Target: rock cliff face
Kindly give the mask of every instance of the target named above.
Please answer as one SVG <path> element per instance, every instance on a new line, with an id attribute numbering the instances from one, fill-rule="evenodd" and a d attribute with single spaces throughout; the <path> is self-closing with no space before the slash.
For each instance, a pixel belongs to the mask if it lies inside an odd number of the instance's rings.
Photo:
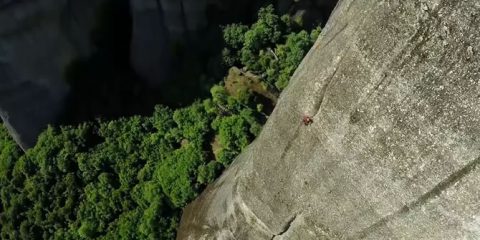
<path id="1" fill-rule="evenodd" d="M 50 123 L 54 123 L 65 108 L 67 96 L 71 90 L 62 78 L 66 65 L 75 58 L 89 56 L 94 50 L 91 43 L 91 31 L 95 26 L 99 7 L 108 0 L 0 0 L 0 117 L 4 120 L 17 141 L 24 149 L 33 146 L 39 133 Z M 132 33 L 130 57 L 133 69 L 152 87 L 158 87 L 167 79 L 171 79 L 172 71 L 172 47 L 177 42 L 189 42 L 189 50 L 197 49 L 211 42 L 207 28 L 213 23 L 209 22 L 209 9 L 216 9 L 223 14 L 219 18 L 230 19 L 224 14 L 239 15 L 254 15 L 253 9 L 262 1 L 252 0 L 238 1 L 206 0 L 130 0 L 132 19 Z M 285 11 L 295 5 L 301 9 L 323 8 L 330 0 L 309 1 L 278 0 L 277 6 Z"/>
<path id="2" fill-rule="evenodd" d="M 76 57 L 88 56 L 92 53 L 91 32 L 97 23 L 95 22 L 99 7 L 108 0 L 0 0 L 0 116 L 7 125 L 17 142 L 25 149 L 33 146 L 39 133 L 50 123 L 55 123 L 65 106 L 66 98 L 70 91 L 69 87 L 62 78 L 66 65 Z M 190 0 L 130 0 L 133 24 L 131 46 L 131 62 L 134 70 L 152 86 L 158 87 L 164 79 L 169 77 L 172 41 L 180 41 L 191 33 L 199 34 L 207 25 L 207 5 L 218 4 L 222 1 Z"/>
<path id="3" fill-rule="evenodd" d="M 17 142 L 25 149 L 33 146 L 39 133 L 50 123 L 55 123 L 65 106 L 67 96 L 70 90 L 63 78 L 65 66 L 77 57 L 88 56 L 92 53 L 91 32 L 97 23 L 95 22 L 99 7 L 107 0 L 39 0 L 13 1 L 0 1 L 0 116 L 7 125 Z M 182 38 L 184 34 L 201 30 L 206 23 L 206 11 L 207 1 L 189 0 L 178 1 L 166 0 L 130 0 L 133 21 L 131 55 L 133 68 L 153 86 L 158 86 L 168 75 L 170 55 L 170 40 Z"/>
<path id="4" fill-rule="evenodd" d="M 63 107 L 68 90 L 68 85 L 61 79 L 65 65 L 75 57 L 89 54 L 90 50 L 89 37 L 89 32 L 93 26 L 95 10 L 102 1 L 91 0 L 83 1 L 57 0 L 32 0 L 28 1 L 0 1 L 0 115 L 22 147 L 27 148 L 33 145 L 38 134 L 50 123 L 54 123 Z"/>
<path id="5" fill-rule="evenodd" d="M 295 74 L 260 136 L 244 153 L 235 160 L 231 167 L 194 202 L 186 207 L 177 239 L 480 239 L 480 231 L 480 103 L 480 41 L 479 20 L 480 4 L 475 0 L 375 1 L 343 0 L 338 4 L 323 33 Z M 313 123 L 306 127 L 301 121 L 303 115 L 313 116 Z"/>
<path id="6" fill-rule="evenodd" d="M 158 86 L 163 82 L 169 78 L 170 74 L 172 56 L 171 55 L 172 42 L 185 40 L 190 33 L 196 33 L 206 27 L 207 23 L 206 12 L 207 0 L 131 0 L 132 17 L 133 21 L 131 55 L 132 65 L 139 75 L 146 80 L 153 86 Z"/>

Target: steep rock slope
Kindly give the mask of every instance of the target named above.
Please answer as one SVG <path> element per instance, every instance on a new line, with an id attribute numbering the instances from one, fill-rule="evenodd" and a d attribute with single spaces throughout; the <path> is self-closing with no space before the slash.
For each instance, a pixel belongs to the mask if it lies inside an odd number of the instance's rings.
<path id="1" fill-rule="evenodd" d="M 480 238 L 480 161 L 480 81 L 479 77 L 480 23 L 479 18 L 480 4 L 475 0 L 375 1 L 342 0 L 337 6 L 323 33 L 295 74 L 260 136 L 232 165 L 229 169 L 194 202 L 186 207 L 177 239 L 476 239 Z M 306 127 L 301 121 L 303 115 L 313 116 L 313 123 Z"/>

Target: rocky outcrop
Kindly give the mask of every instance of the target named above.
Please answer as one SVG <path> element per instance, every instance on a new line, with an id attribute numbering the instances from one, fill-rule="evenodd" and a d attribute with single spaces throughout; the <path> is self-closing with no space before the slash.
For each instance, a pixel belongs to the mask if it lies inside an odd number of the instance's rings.
<path id="1" fill-rule="evenodd" d="M 319 39 L 293 77 L 258 139 L 234 161 L 231 167 L 196 200 L 185 209 L 177 239 L 476 239 L 480 238 L 480 120 L 480 60 L 479 3 L 473 0 L 373 1 L 342 0 L 338 5 Z M 313 116 L 313 124 L 305 126 L 301 120 L 304 115 Z"/>
<path id="2" fill-rule="evenodd" d="M 0 115 L 9 127 L 15 138 L 23 148 L 28 148 L 35 143 L 37 135 L 50 123 L 55 122 L 63 107 L 68 90 L 68 86 L 62 79 L 64 68 L 74 57 L 90 54 L 90 44 L 89 33 L 93 26 L 95 10 L 102 1 L 91 0 L 83 1 L 57 0 L 32 0 L 28 1 L 0 1 Z"/>

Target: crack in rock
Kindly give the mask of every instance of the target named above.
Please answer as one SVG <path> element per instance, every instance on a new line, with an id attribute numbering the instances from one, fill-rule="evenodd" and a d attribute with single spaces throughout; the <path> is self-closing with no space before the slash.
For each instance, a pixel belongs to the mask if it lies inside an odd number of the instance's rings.
<path id="1" fill-rule="evenodd" d="M 463 178 L 472 172 L 480 163 L 480 156 L 459 170 L 455 172 L 450 175 L 445 179 L 439 183 L 429 191 L 425 193 L 412 202 L 405 205 L 396 211 L 382 218 L 368 227 L 364 229 L 355 235 L 352 239 L 363 239 L 367 237 L 370 233 L 381 227 L 385 226 L 389 222 L 396 218 L 409 213 L 413 209 L 420 207 L 428 203 L 432 199 L 442 194 L 446 190 L 457 183 Z"/>
<path id="2" fill-rule="evenodd" d="M 282 230 L 278 233 L 273 235 L 271 239 L 272 240 L 277 239 L 275 238 L 280 237 L 287 232 L 291 227 L 294 221 L 297 219 L 298 215 L 296 214 L 290 218 L 285 224 L 282 228 Z"/>

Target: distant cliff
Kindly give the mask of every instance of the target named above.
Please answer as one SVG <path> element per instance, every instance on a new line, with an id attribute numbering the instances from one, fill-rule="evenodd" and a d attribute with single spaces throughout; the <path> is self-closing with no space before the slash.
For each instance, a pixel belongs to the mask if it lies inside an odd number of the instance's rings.
<path id="1" fill-rule="evenodd" d="M 63 112 L 77 108 L 87 96 L 83 96 L 89 86 L 82 86 L 82 96 L 76 99 L 76 105 L 70 106 L 67 101 L 72 94 L 72 86 L 64 80 L 65 69 L 73 60 L 88 58 L 96 49 L 92 42 L 99 9 L 107 0 L 2 0 L 0 5 L 0 80 L 0 115 L 17 141 L 24 149 L 33 146 L 39 133 L 49 124 L 56 124 Z M 197 58 L 209 53 L 209 47 L 214 45 L 221 50 L 221 43 L 212 42 L 212 28 L 218 29 L 218 25 L 251 18 L 263 1 L 253 0 L 240 1 L 204 0 L 129 0 L 131 17 L 131 43 L 128 61 L 135 73 L 151 87 L 158 88 L 164 81 L 173 79 L 174 70 L 180 71 L 176 67 L 174 48 L 181 44 L 185 45 L 183 51 L 196 51 Z M 315 18 L 321 19 L 328 15 L 319 11 L 333 2 L 328 0 L 280 0 L 273 1 L 282 12 L 290 12 L 309 21 Z M 107 102 L 119 98 L 105 96 Z M 96 104 L 89 102 L 84 109 Z M 102 93 L 96 93 L 97 98 Z"/>
<path id="2" fill-rule="evenodd" d="M 207 26 L 206 8 L 207 4 L 207 0 L 132 0 L 131 5 L 133 21 L 133 28 L 131 52 L 132 65 L 138 74 L 154 86 L 158 86 L 163 82 L 169 78 L 172 73 L 170 71 L 172 62 L 171 49 L 175 41 L 185 41 L 189 35 L 194 35 Z"/>
<path id="3" fill-rule="evenodd" d="M 184 211 L 178 239 L 429 239 L 480 239 L 480 233 L 480 109 L 480 58 L 479 3 L 473 0 L 379 1 L 342 0 L 338 5 L 318 41 L 295 73 L 260 135 L 252 145 L 236 159 L 228 170 Z M 310 116 L 314 121 L 309 125 L 302 123 L 303 116 Z"/>
<path id="4" fill-rule="evenodd" d="M 48 123 L 54 123 L 65 103 L 65 98 L 68 93 L 68 87 L 62 78 L 64 68 L 74 57 L 88 55 L 90 51 L 89 32 L 93 28 L 95 10 L 102 1 L 92 0 L 75 1 L 61 0 L 0 1 L 0 35 L 0 115 L 22 147 L 27 148 L 33 145 L 39 132 L 43 130 Z"/>
<path id="5" fill-rule="evenodd" d="M 94 50 L 91 34 L 95 27 L 99 8 L 107 0 L 28 0 L 23 1 L 0 1 L 0 90 L 0 115 L 19 144 L 24 148 L 29 148 L 34 144 L 39 133 L 50 123 L 56 123 L 62 111 L 66 108 L 66 99 L 70 91 L 70 87 L 63 77 L 67 65 L 75 59 L 89 56 Z M 178 1 L 139 1 L 131 0 L 133 23 L 131 52 L 133 68 L 151 84 L 155 86 L 168 76 L 170 52 L 170 36 L 180 37 L 188 31 L 199 31 L 206 21 L 205 11 L 206 1 L 188 1 L 180 6 Z M 189 29 L 182 29 L 184 22 Z"/>

